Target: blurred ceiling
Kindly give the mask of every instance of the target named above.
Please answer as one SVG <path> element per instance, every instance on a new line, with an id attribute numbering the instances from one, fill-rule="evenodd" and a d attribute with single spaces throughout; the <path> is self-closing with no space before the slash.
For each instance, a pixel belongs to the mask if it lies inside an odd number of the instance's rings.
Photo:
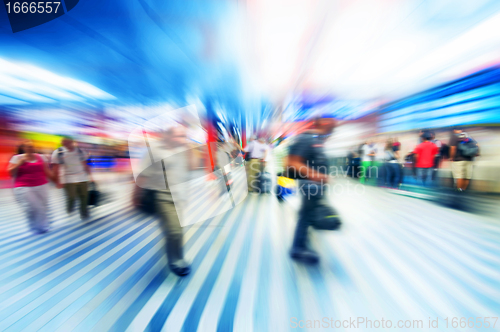
<path id="1" fill-rule="evenodd" d="M 221 112 L 229 114 L 255 114 L 254 119 L 261 120 L 263 114 L 272 114 L 266 104 L 299 110 L 305 95 L 323 101 L 327 95 L 331 111 L 345 112 L 349 108 L 351 118 L 364 114 L 380 104 L 463 75 L 499 60 L 500 40 L 500 1 L 494 0 L 258 0 L 239 1 L 229 0 L 160 1 L 146 0 L 81 0 L 75 8 L 58 19 L 34 28 L 13 34 L 4 10 L 0 10 L 0 105 L 15 107 L 41 105 L 101 108 L 107 105 L 118 106 L 171 104 L 180 107 L 197 100 L 202 104 L 211 103 Z"/>

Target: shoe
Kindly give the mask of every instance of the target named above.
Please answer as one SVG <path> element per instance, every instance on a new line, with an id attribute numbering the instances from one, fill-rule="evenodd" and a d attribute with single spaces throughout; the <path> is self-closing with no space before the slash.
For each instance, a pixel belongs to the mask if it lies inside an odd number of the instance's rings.
<path id="1" fill-rule="evenodd" d="M 169 266 L 171 271 L 178 276 L 181 277 L 188 275 L 191 271 L 190 266 L 182 267 L 173 266 Z"/>
<path id="2" fill-rule="evenodd" d="M 290 253 L 291 258 L 297 261 L 299 261 L 306 264 L 317 264 L 319 261 L 319 257 L 314 251 L 307 249 L 292 249 Z"/>

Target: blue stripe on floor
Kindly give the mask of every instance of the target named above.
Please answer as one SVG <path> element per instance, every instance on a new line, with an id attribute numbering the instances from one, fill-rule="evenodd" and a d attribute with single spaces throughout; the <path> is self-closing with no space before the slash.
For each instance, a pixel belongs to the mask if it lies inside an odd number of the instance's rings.
<path id="1" fill-rule="evenodd" d="M 187 316 L 183 327 L 183 331 L 195 331 L 197 328 L 204 308 L 219 273 L 225 258 L 231 245 L 238 228 L 241 226 L 241 222 L 235 222 L 227 236 L 227 239 L 224 243 L 211 269 L 208 273 L 207 277 Z M 248 205 L 242 207 L 236 217 L 236 220 L 241 221 L 245 213 L 248 209 Z"/>
<path id="2" fill-rule="evenodd" d="M 177 284 L 172 291 L 167 297 L 147 326 L 147 330 L 152 332 L 161 330 L 172 309 L 191 279 L 194 274 L 191 274 L 179 280 Z M 192 263 L 192 269 L 194 270 L 201 265 L 202 260 L 206 255 L 211 245 L 215 240 L 227 221 L 231 213 L 227 213 L 223 218 L 221 222 L 209 237 L 198 254 L 197 254 Z"/>

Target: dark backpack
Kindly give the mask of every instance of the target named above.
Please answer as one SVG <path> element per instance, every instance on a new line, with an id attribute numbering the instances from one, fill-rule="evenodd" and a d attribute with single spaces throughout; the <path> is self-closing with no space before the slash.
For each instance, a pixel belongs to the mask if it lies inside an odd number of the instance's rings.
<path id="1" fill-rule="evenodd" d="M 479 153 L 479 147 L 477 143 L 477 142 L 470 138 L 468 138 L 467 141 L 463 141 L 458 144 L 458 149 L 460 152 L 462 156 L 471 158 L 477 156 Z"/>
<path id="2" fill-rule="evenodd" d="M 450 158 L 449 157 L 449 155 L 450 147 L 448 145 L 443 143 L 441 147 L 440 152 L 441 158 L 446 159 Z"/>

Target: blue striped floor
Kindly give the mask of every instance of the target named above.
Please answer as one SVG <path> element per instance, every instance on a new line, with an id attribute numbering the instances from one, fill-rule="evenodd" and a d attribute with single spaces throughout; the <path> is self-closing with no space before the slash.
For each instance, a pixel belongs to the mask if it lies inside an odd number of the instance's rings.
<path id="1" fill-rule="evenodd" d="M 117 184 L 106 189 L 113 195 L 109 203 L 93 210 L 92 221 L 84 225 L 76 216 L 68 217 L 64 214 L 62 191 L 51 190 L 50 210 L 53 229 L 45 235 L 31 235 L 9 189 L 0 191 L 0 331 L 294 331 L 293 316 L 298 320 L 345 319 L 363 317 L 374 320 L 422 320 L 427 331 L 429 318 L 441 317 L 439 330 L 444 330 L 445 317 L 498 317 L 500 313 L 500 222 L 494 218 L 455 211 L 413 198 L 393 195 L 378 188 L 367 187 L 330 198 L 344 220 L 343 230 L 336 232 L 311 232 L 311 243 L 321 255 L 321 263 L 313 268 L 294 263 L 288 258 L 299 202 L 293 198 L 281 205 L 270 195 L 251 195 L 235 208 L 207 220 L 185 227 L 185 256 L 192 264 L 192 274 L 181 279 L 168 271 L 163 247 L 164 241 L 155 219 L 137 212 L 130 207 L 130 184 Z M 194 195 L 192 208 L 201 216 L 217 210 L 218 206 L 202 195 Z M 371 327 L 361 326 L 356 330 L 371 331 Z M 500 331 L 500 321 L 490 331 Z"/>

